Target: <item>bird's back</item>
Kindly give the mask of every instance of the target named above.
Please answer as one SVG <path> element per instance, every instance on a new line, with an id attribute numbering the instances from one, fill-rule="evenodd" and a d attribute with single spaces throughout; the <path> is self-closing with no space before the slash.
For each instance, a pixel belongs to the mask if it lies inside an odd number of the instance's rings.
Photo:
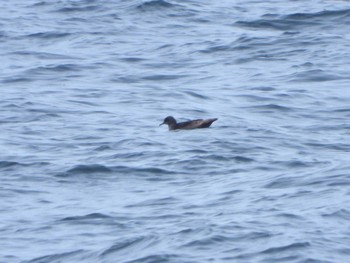
<path id="1" fill-rule="evenodd" d="M 210 126 L 213 122 L 217 120 L 217 118 L 212 118 L 214 119 L 205 119 L 207 120 L 200 119 L 194 120 L 178 123 L 177 124 L 175 128 L 176 129 L 189 129 L 202 128 L 206 128 Z"/>

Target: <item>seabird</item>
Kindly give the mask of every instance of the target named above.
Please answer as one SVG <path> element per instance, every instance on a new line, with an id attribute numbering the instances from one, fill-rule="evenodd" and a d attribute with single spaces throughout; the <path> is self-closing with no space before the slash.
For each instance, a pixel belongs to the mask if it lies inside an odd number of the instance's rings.
<path id="1" fill-rule="evenodd" d="M 164 119 L 164 121 L 158 126 L 160 126 L 167 123 L 169 130 L 184 129 L 189 129 L 204 128 L 208 128 L 213 122 L 217 120 L 217 118 L 206 119 L 204 120 L 202 119 L 192 120 L 184 122 L 177 123 L 176 119 L 174 117 L 170 116 L 169 116 Z"/>

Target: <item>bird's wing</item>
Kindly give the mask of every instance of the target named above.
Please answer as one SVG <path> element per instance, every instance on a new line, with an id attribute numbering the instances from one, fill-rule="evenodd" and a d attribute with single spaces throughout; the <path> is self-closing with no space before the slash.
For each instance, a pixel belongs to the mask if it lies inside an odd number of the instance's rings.
<path id="1" fill-rule="evenodd" d="M 191 129 L 200 127 L 203 122 L 203 120 L 201 119 L 196 119 L 198 120 L 193 120 L 179 123 L 177 124 L 177 128 L 180 129 Z"/>

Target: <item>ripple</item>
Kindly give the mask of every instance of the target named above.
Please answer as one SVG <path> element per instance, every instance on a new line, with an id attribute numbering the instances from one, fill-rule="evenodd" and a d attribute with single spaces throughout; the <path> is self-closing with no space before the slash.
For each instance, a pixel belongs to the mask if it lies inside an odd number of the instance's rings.
<path id="1" fill-rule="evenodd" d="M 98 165 L 96 164 L 94 165 L 78 165 L 67 171 L 64 175 L 69 176 L 67 175 L 81 174 L 100 173 L 108 173 L 112 172 L 112 169 L 102 165 Z"/>
<path id="2" fill-rule="evenodd" d="M 146 175 L 153 176 L 162 175 L 166 175 L 177 174 L 170 170 L 163 169 L 155 167 L 148 167 L 140 168 L 136 167 L 120 166 L 107 166 L 96 164 L 92 164 L 90 165 L 77 165 L 63 173 L 59 173 L 55 176 L 62 177 L 69 177 L 77 175 L 92 175 L 97 174 L 95 175 L 103 174 L 108 175 L 106 174 L 115 175 L 133 175 L 137 176 Z"/>
<path id="3" fill-rule="evenodd" d="M 105 258 L 106 256 L 110 256 L 114 254 L 117 254 L 121 252 L 126 250 L 132 252 L 136 249 L 136 250 L 140 250 L 149 248 L 153 246 L 154 244 L 158 242 L 157 238 L 153 236 L 140 236 L 142 237 L 131 238 L 123 240 L 120 241 L 106 249 L 100 254 L 100 257 Z"/>
<path id="4" fill-rule="evenodd" d="M 26 36 L 24 37 L 29 38 L 27 37 L 31 38 L 46 39 L 56 39 L 63 38 L 67 37 L 71 35 L 71 33 L 65 33 L 57 32 L 53 31 L 55 32 L 45 32 L 33 33 Z"/>
<path id="5" fill-rule="evenodd" d="M 312 245 L 308 242 L 296 242 L 289 245 L 274 247 L 272 247 L 260 252 L 260 253 L 267 254 L 272 254 L 284 252 L 289 251 L 287 252 L 291 251 L 303 249 L 310 247 Z"/>
<path id="6" fill-rule="evenodd" d="M 140 203 L 129 205 L 125 206 L 128 208 L 137 207 L 145 207 L 162 206 L 167 206 L 178 203 L 179 200 L 175 198 L 171 197 L 165 197 L 167 198 L 154 199 L 140 202 Z"/>
<path id="7" fill-rule="evenodd" d="M 264 15 L 264 18 L 251 21 L 239 21 L 234 24 L 237 26 L 258 29 L 272 29 L 285 31 L 289 30 L 293 30 L 301 28 L 305 29 L 307 27 L 315 27 L 335 19 L 337 23 L 341 22 L 346 23 L 347 16 L 350 16 L 350 9 L 344 10 L 328 11 L 324 11 L 313 13 L 298 13 L 286 15 L 279 18 L 275 18 L 275 15 L 268 14 Z"/>
<path id="8" fill-rule="evenodd" d="M 347 220 L 350 220 L 350 211 L 346 209 L 342 209 L 335 211 L 335 212 L 323 214 L 322 216 L 327 218 L 327 217 L 331 218 Z"/>
<path id="9" fill-rule="evenodd" d="M 119 216 L 115 217 L 100 213 L 92 213 L 87 215 L 79 216 L 71 216 L 63 218 L 57 221 L 58 223 L 67 224 L 75 226 L 80 225 L 88 225 L 105 227 L 106 226 L 111 226 L 116 229 L 122 230 L 128 228 L 128 224 L 126 222 L 129 220 L 127 218 Z"/>
<path id="10" fill-rule="evenodd" d="M 92 213 L 82 216 L 75 216 L 67 217 L 60 220 L 63 221 L 74 221 L 89 220 L 110 219 L 113 217 L 104 214 L 98 213 Z"/>
<path id="11" fill-rule="evenodd" d="M 39 257 L 25 262 L 30 263 L 37 263 L 50 262 L 54 263 L 56 262 L 58 263 L 64 261 L 72 261 L 81 259 L 81 256 L 86 253 L 86 251 L 81 249 L 80 249 L 69 252 L 61 253 L 60 253 Z"/>
<path id="12" fill-rule="evenodd" d="M 308 71 L 304 71 L 295 73 L 287 77 L 292 81 L 296 81 L 311 82 L 319 82 L 332 81 L 342 79 L 349 79 L 350 77 L 341 76 L 341 75 L 332 74 L 323 70 L 306 70 Z"/>
<path id="13" fill-rule="evenodd" d="M 150 0 L 152 1 L 147 1 L 143 3 L 138 5 L 136 8 L 141 11 L 144 12 L 149 11 L 167 9 L 172 8 L 176 5 L 163 0 Z"/>
<path id="14" fill-rule="evenodd" d="M 152 263 L 156 262 L 158 263 L 177 262 L 183 262 L 183 261 L 180 256 L 179 256 L 175 254 L 155 254 L 157 255 L 152 255 L 141 257 L 138 258 L 133 260 L 127 261 L 124 263 Z M 186 262 L 190 263 L 194 262 L 193 263 L 196 261 L 191 261 L 187 259 Z"/>

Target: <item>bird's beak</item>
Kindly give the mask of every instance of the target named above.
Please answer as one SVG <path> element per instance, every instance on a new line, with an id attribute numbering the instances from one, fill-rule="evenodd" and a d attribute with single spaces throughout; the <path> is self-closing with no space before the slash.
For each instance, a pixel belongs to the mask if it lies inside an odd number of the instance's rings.
<path id="1" fill-rule="evenodd" d="M 160 126 L 166 123 L 164 123 L 164 122 L 159 125 Z"/>

